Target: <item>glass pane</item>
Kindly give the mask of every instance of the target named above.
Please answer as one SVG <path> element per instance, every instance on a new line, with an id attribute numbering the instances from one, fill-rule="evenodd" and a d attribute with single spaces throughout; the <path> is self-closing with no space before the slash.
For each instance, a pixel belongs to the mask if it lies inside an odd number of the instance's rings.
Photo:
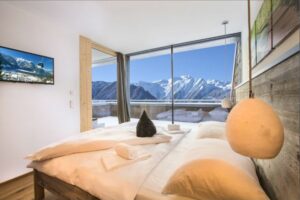
<path id="1" fill-rule="evenodd" d="M 118 125 L 117 110 L 117 103 L 116 99 L 117 89 L 117 73 L 116 58 L 109 55 L 101 52 L 97 50 L 93 50 L 92 79 L 92 97 L 93 127 L 95 128 L 114 125 Z"/>
<path id="2" fill-rule="evenodd" d="M 171 62 L 170 49 L 166 50 L 153 52 L 130 57 L 130 94 L 131 102 L 130 100 L 131 114 L 132 121 L 137 120 L 140 116 L 143 110 L 146 110 L 150 118 L 154 120 L 171 120 L 171 80 L 170 82 L 171 74 Z"/>
<path id="3" fill-rule="evenodd" d="M 224 121 L 226 118 L 218 116 L 213 116 L 214 114 L 227 116 L 227 110 L 223 110 L 220 108 L 220 104 L 223 99 L 230 97 L 232 76 L 233 71 L 236 41 L 233 37 L 225 40 L 219 40 L 211 42 L 180 47 L 174 49 L 174 121 L 189 122 L 193 122 L 197 123 L 201 121 L 213 120 Z"/>

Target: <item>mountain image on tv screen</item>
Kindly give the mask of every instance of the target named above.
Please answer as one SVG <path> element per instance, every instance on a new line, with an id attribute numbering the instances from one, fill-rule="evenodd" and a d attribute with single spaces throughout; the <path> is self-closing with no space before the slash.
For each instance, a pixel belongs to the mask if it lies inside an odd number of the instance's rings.
<path id="1" fill-rule="evenodd" d="M 0 81 L 26 82 L 33 83 L 54 84 L 54 59 L 44 56 L 30 53 L 12 49 L 4 47 L 0 47 Z"/>

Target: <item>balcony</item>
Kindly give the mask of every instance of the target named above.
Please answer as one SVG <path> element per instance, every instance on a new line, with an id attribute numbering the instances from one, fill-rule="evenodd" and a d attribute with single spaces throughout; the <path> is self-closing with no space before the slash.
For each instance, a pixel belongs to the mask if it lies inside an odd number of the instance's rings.
<path id="1" fill-rule="evenodd" d="M 180 122 L 188 122 L 197 123 L 201 121 L 208 121 L 212 120 L 221 121 L 225 121 L 227 116 L 227 111 L 221 108 L 220 107 L 220 100 L 174 100 L 174 120 Z M 142 111 L 146 110 L 150 118 L 154 120 L 172 121 L 172 111 L 171 113 L 172 106 L 171 101 L 157 100 L 131 100 L 130 105 L 131 119 L 138 119 Z M 93 118 L 97 118 L 99 123 L 102 119 L 104 124 L 108 124 L 107 119 L 114 119 L 110 117 L 117 117 L 117 102 L 114 100 L 93 100 Z M 117 123 L 116 119 L 113 120 Z"/>

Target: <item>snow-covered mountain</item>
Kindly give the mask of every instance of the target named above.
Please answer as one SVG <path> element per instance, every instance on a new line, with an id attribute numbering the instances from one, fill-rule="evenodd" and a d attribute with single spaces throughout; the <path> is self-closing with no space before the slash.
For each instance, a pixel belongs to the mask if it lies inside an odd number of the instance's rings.
<path id="1" fill-rule="evenodd" d="M 117 83 L 115 82 L 95 81 L 96 82 L 92 82 L 92 99 L 95 100 L 115 100 L 117 97 Z M 130 98 L 133 99 L 143 100 L 146 99 L 156 99 L 155 97 L 150 94 L 151 93 L 147 91 L 142 87 L 131 84 L 130 87 Z"/>
<path id="2" fill-rule="evenodd" d="M 16 60 L 19 67 L 22 68 L 30 70 L 31 69 L 33 69 L 37 66 L 32 62 L 22 58 L 17 58 Z"/>
<path id="3" fill-rule="evenodd" d="M 147 82 L 141 81 L 139 82 L 134 84 L 134 85 L 142 87 L 157 99 L 160 99 L 164 97 L 165 95 L 165 88 L 163 84 L 159 82 Z"/>
<path id="4" fill-rule="evenodd" d="M 184 75 L 179 77 L 174 77 L 174 95 L 176 99 L 221 99 L 228 96 L 230 92 L 231 86 L 231 82 L 224 82 L 216 80 L 206 80 L 202 78 L 194 78 L 189 75 Z M 163 80 L 152 82 L 142 82 L 135 83 L 136 86 L 140 86 L 142 87 L 151 94 L 157 99 L 164 99 L 171 98 L 171 90 L 172 86 L 171 79 L 167 80 Z"/>
<path id="5" fill-rule="evenodd" d="M 175 99 L 222 99 L 229 96 L 231 87 L 231 82 L 224 82 L 216 80 L 206 80 L 202 78 L 194 78 L 189 75 L 184 75 L 179 77 L 174 77 L 174 95 Z M 171 99 L 172 90 L 171 92 L 172 86 L 171 79 L 167 80 L 163 80 L 151 82 L 146 82 L 142 81 L 130 85 L 131 92 L 130 90 L 131 99 Z M 93 99 L 112 99 L 116 97 L 116 84 L 102 81 L 93 82 Z"/>

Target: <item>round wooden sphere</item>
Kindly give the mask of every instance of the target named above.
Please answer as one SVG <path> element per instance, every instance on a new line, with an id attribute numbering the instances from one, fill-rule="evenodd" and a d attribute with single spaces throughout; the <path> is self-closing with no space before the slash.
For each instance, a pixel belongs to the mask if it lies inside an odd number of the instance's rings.
<path id="1" fill-rule="evenodd" d="M 234 151 L 238 153 L 249 157 L 258 158 L 264 159 L 273 158 L 279 153 L 282 147 L 284 139 L 284 129 L 282 124 L 279 118 L 272 108 L 272 107 L 267 104 L 263 101 L 259 99 L 254 98 L 240 101 L 231 111 L 227 118 L 226 131 L 228 141 Z"/>

